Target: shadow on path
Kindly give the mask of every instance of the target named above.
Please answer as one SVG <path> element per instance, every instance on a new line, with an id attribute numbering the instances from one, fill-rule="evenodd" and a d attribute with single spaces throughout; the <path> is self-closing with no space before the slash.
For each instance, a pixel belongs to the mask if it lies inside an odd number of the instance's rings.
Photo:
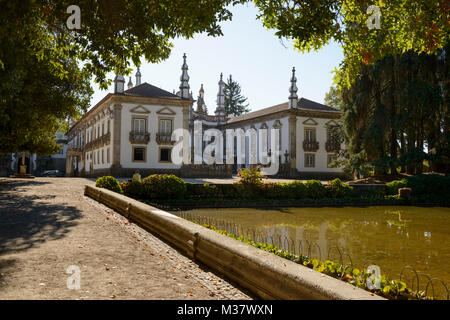
<path id="1" fill-rule="evenodd" d="M 65 236 L 69 232 L 71 228 L 77 224 L 76 220 L 81 217 L 81 211 L 75 207 L 62 204 L 48 202 L 56 197 L 53 195 L 27 195 L 25 190 L 18 190 L 23 187 L 46 188 L 43 186 L 49 182 L 36 181 L 12 180 L 0 180 L 0 255 L 28 249 L 46 241 L 59 239 Z"/>

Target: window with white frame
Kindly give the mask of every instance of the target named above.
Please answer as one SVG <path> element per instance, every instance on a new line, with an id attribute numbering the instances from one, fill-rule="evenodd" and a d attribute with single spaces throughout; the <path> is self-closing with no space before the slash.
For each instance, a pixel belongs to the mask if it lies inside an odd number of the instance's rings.
<path id="1" fill-rule="evenodd" d="M 171 134 L 172 132 L 172 119 L 160 119 L 159 122 L 159 132 L 162 133 L 167 134 Z"/>
<path id="2" fill-rule="evenodd" d="M 140 118 L 134 118 L 133 121 L 133 126 L 134 132 L 141 133 L 145 133 L 146 131 L 146 119 Z"/>
<path id="3" fill-rule="evenodd" d="M 305 167 L 315 167 L 315 154 L 311 154 L 307 153 L 306 155 L 305 153 Z"/>

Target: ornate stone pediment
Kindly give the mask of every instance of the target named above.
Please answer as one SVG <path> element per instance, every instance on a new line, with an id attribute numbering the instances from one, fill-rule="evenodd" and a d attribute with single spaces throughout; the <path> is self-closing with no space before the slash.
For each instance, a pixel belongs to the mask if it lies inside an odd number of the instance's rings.
<path id="1" fill-rule="evenodd" d="M 174 115 L 177 113 L 171 109 L 167 107 L 165 107 L 156 112 L 157 114 L 162 115 Z"/>
<path id="2" fill-rule="evenodd" d="M 131 113 L 148 114 L 150 113 L 150 111 L 146 109 L 146 108 L 141 105 L 139 105 L 135 107 L 130 110 Z"/>
<path id="3" fill-rule="evenodd" d="M 306 119 L 304 122 L 303 120 L 303 124 L 308 125 L 316 125 L 319 123 L 317 122 L 313 119 L 311 118 Z"/>
<path id="4" fill-rule="evenodd" d="M 331 120 L 329 121 L 324 125 L 332 127 L 334 126 L 338 126 L 340 125 L 336 122 L 337 121 Z"/>

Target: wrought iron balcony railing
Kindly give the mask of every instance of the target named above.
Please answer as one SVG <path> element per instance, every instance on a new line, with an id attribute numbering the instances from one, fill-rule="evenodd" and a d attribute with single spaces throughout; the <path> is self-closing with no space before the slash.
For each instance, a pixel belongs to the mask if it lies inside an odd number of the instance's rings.
<path id="1" fill-rule="evenodd" d="M 156 140 L 158 144 L 172 144 L 175 142 L 173 141 L 172 140 L 172 133 L 157 133 L 156 136 Z"/>
<path id="2" fill-rule="evenodd" d="M 303 147 L 304 151 L 312 152 L 316 152 L 319 148 L 319 142 L 315 141 L 311 141 L 305 140 L 303 142 Z"/>
<path id="3" fill-rule="evenodd" d="M 136 132 L 132 131 L 131 133 L 130 131 L 129 138 L 130 142 L 134 144 L 148 144 L 148 143 L 150 140 L 150 133 L 144 132 Z"/>

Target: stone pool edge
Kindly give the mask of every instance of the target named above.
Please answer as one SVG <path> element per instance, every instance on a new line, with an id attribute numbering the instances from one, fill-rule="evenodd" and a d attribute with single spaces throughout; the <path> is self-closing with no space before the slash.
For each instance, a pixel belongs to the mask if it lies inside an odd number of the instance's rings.
<path id="1" fill-rule="evenodd" d="M 300 299 L 363 300 L 387 300 L 364 290 L 357 288 L 349 284 L 259 249 L 223 235 L 149 205 L 108 190 L 87 185 L 85 185 L 85 195 L 113 209 L 127 218 L 143 226 L 146 230 L 156 234 L 183 252 L 189 257 L 221 273 L 262 299 L 281 299 L 285 300 Z"/>

